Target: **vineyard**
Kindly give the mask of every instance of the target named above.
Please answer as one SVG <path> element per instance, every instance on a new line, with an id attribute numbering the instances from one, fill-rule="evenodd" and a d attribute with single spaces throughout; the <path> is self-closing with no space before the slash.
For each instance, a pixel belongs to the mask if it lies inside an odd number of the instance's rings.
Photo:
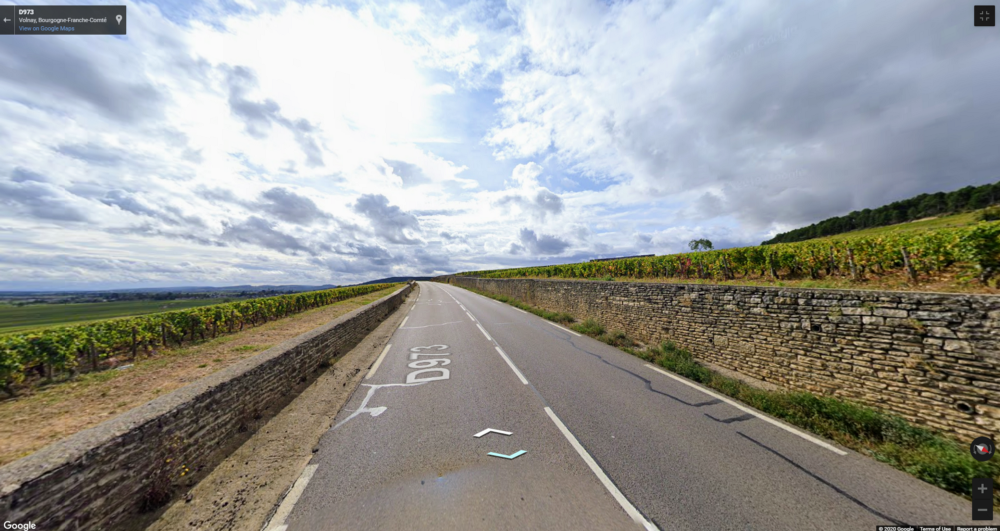
<path id="1" fill-rule="evenodd" d="M 0 335 L 0 387 L 13 396 L 15 385 L 34 375 L 51 380 L 57 376 L 76 373 L 82 368 L 97 370 L 102 360 L 122 354 L 135 360 L 140 354 L 149 354 L 157 347 L 177 346 L 243 330 L 247 326 L 256 326 L 297 313 L 388 288 L 394 284 L 372 284 L 248 300 L 134 317 L 107 320 L 89 324 L 10 334 Z"/>
<path id="2" fill-rule="evenodd" d="M 730 280 L 760 278 L 777 279 L 801 279 L 846 278 L 852 281 L 863 281 L 869 276 L 900 275 L 913 285 L 948 272 L 968 281 L 978 281 L 987 287 L 1000 270 L 1000 222 L 981 222 L 967 227 L 941 229 L 915 232 L 892 232 L 869 236 L 846 236 L 801 242 L 585 263 L 470 272 L 460 274 L 488 278 L 546 277 L 593 279 L 598 278 L 662 278 Z"/>

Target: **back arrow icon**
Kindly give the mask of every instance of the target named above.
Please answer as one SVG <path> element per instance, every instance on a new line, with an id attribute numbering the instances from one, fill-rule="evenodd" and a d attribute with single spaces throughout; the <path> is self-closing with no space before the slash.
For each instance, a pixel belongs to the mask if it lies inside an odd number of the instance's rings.
<path id="1" fill-rule="evenodd" d="M 8 19 L 4 18 L 3 20 L 5 24 L 6 23 L 10 21 L 10 19 Z"/>

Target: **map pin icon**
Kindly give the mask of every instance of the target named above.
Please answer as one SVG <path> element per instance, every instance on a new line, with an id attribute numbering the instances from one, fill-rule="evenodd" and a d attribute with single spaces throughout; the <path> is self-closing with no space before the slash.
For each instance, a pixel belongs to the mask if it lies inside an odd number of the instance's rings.
<path id="1" fill-rule="evenodd" d="M 119 14 L 120 15 L 116 15 L 116 17 L 115 17 L 119 25 L 123 17 Z"/>

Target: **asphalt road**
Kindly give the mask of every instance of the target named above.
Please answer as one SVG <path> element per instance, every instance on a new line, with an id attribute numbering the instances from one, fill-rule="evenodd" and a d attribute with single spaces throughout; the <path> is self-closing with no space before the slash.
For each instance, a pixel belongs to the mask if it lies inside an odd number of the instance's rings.
<path id="1" fill-rule="evenodd" d="M 616 349 L 509 306 L 452 286 L 422 281 L 419 298 L 329 432 L 324 435 L 311 462 L 278 509 L 268 529 L 289 531 L 335 529 L 711 529 L 728 530 L 873 529 L 879 524 L 972 524 L 970 503 L 880 463 L 804 433 L 747 408 L 742 408 Z M 489 428 L 511 433 L 474 436 Z"/>

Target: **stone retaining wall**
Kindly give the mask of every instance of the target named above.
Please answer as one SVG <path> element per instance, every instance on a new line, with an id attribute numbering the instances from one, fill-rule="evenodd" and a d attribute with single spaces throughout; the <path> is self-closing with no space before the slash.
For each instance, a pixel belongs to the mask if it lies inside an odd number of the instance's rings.
<path id="1" fill-rule="evenodd" d="M 832 395 L 886 409 L 912 421 L 968 440 L 981 434 L 996 437 L 1000 429 L 1000 296 L 902 292 L 775 288 L 745 286 L 447 277 L 452 284 L 513 297 L 535 306 L 600 321 L 609 330 L 620 329 L 645 342 L 671 340 L 691 351 L 697 358 L 789 389 Z"/>
<path id="2" fill-rule="evenodd" d="M 128 516 L 136 513 L 145 502 L 178 479 L 182 465 L 194 472 L 211 469 L 228 455 L 234 444 L 247 439 L 261 418 L 277 412 L 314 379 L 325 362 L 352 349 L 398 307 L 414 286 L 409 284 L 390 295 L 340 317 L 326 325 L 299 336 L 134 409 L 118 417 L 57 442 L 33 454 L 0 468 L 0 520 L 15 523 L 32 522 L 41 530 L 124 528 Z"/>

